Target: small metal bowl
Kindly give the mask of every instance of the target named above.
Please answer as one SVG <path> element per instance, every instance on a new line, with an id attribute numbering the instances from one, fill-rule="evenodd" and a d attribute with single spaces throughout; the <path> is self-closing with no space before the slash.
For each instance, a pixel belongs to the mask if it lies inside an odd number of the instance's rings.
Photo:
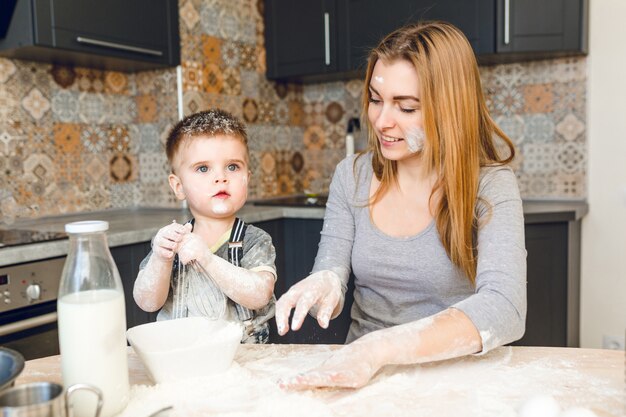
<path id="1" fill-rule="evenodd" d="M 25 364 L 24 357 L 17 351 L 4 347 L 0 347 L 0 391 L 2 391 L 13 386 L 15 380 L 23 370 Z"/>

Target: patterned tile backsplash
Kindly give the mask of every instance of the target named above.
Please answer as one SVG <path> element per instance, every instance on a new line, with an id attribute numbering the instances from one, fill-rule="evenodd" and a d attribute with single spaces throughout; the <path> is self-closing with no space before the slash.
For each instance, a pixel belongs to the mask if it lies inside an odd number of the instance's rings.
<path id="1" fill-rule="evenodd" d="M 149 206 L 174 206 L 178 204 L 167 186 L 168 169 L 163 146 L 167 131 L 177 120 L 176 69 L 131 73 L 124 73 L 5 59 L 0 57 L 0 223 L 9 224 L 17 218 L 140 205 Z M 188 114 L 209 107 L 222 107 L 243 119 L 249 127 L 252 177 L 249 196 L 257 198 L 308 191 L 326 192 L 335 166 L 344 156 L 347 120 L 360 114 L 361 80 L 301 86 L 267 81 L 265 77 L 265 53 L 263 35 L 262 0 L 184 0 L 180 2 L 180 18 L 184 113 Z M 514 166 L 524 198 L 581 198 L 586 196 L 586 57 L 481 67 L 481 74 L 493 117 L 519 148 Z"/>

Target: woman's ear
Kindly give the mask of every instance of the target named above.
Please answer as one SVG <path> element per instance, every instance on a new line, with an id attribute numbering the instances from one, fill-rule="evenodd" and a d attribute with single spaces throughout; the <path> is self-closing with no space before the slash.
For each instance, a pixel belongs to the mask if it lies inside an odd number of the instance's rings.
<path id="1" fill-rule="evenodd" d="M 178 176 L 173 173 L 171 173 L 168 178 L 169 183 L 170 187 L 173 191 L 177 199 L 181 200 L 181 201 L 186 199 L 186 195 L 185 195 L 181 180 Z"/>

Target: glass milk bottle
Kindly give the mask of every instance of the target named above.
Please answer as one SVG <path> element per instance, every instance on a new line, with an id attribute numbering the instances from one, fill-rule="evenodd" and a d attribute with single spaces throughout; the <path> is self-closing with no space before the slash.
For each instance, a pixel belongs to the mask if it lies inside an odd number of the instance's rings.
<path id="1" fill-rule="evenodd" d="M 109 250 L 105 233 L 108 228 L 108 221 L 84 221 L 66 224 L 65 229 L 69 236 L 69 251 L 62 274 L 57 303 L 59 336 L 63 382 L 66 387 L 79 383 L 86 383 L 96 386 L 102 391 L 103 399 L 102 417 L 108 417 L 119 413 L 127 404 L 129 397 L 129 380 L 125 331 L 126 324 L 124 295 L 120 276 Z M 93 416 L 97 402 L 95 395 L 88 392 L 76 392 L 71 399 L 75 417 Z"/>

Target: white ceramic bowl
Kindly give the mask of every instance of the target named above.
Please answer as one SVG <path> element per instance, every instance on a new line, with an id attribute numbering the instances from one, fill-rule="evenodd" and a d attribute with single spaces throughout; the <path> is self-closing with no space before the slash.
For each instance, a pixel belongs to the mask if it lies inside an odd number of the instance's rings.
<path id="1" fill-rule="evenodd" d="M 208 375 L 227 370 L 231 364 L 242 337 L 242 328 L 239 324 L 222 320 L 213 321 L 199 316 L 179 319 L 155 322 L 141 325 L 128 329 L 126 335 L 128 340 L 149 372 L 153 380 L 158 383 Z"/>

